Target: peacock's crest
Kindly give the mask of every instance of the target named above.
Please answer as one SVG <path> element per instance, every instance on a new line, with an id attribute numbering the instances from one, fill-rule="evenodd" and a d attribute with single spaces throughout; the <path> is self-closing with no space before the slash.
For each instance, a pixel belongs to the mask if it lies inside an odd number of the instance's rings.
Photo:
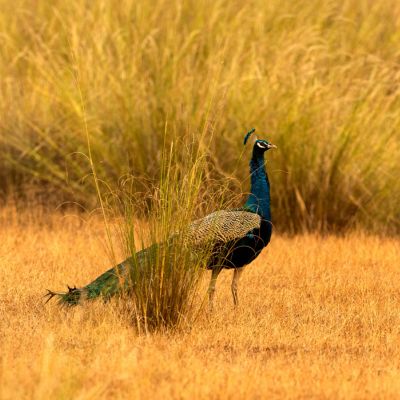
<path id="1" fill-rule="evenodd" d="M 244 144 L 245 146 L 247 142 L 251 135 L 255 132 L 255 128 L 253 128 L 248 132 L 247 133 L 244 138 Z"/>

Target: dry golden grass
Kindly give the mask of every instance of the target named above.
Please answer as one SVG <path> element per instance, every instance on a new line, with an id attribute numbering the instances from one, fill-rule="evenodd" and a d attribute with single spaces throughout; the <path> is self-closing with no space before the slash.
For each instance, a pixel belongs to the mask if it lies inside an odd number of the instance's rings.
<path id="1" fill-rule="evenodd" d="M 91 141 L 91 152 L 97 175 L 115 190 L 128 173 L 141 183 L 133 190 L 152 194 L 149 180 L 158 184 L 164 143 L 174 143 L 177 164 L 185 176 L 186 148 L 199 147 L 208 160 L 203 188 L 211 203 L 227 177 L 235 194 L 248 190 L 248 183 L 241 184 L 248 176 L 247 155 L 240 160 L 244 133 L 254 126 L 260 135 L 278 146 L 278 151 L 268 155 L 270 179 L 274 189 L 275 223 L 289 233 L 306 230 L 335 231 L 361 226 L 383 232 L 388 230 L 400 232 L 400 181 L 397 176 L 400 159 L 400 2 L 396 0 L 268 0 L 185 0 L 99 0 L 92 2 L 59 0 L 18 0 L 0 0 L 0 191 L 7 193 L 16 190 L 24 197 L 23 183 L 32 185 L 47 202 L 51 193 L 57 205 L 65 199 L 93 207 L 97 198 L 93 179 L 83 179 L 92 172 L 88 161 L 87 132 Z"/>
<path id="2" fill-rule="evenodd" d="M 231 272 L 222 273 L 217 288 L 216 308 L 212 317 L 202 312 L 189 330 L 144 336 L 136 333 L 125 313 L 112 303 L 95 302 L 72 309 L 59 309 L 54 302 L 44 306 L 42 296 L 47 288 L 62 288 L 66 283 L 80 285 L 92 279 L 109 266 L 103 241 L 103 227 L 95 217 L 84 223 L 77 217 L 46 216 L 21 218 L 3 211 L 0 216 L 1 268 L 0 293 L 0 399 L 30 398 L 41 399 L 178 398 L 182 399 L 205 398 L 395 398 L 400 391 L 400 301 L 399 240 L 354 234 L 343 238 L 334 237 L 302 236 L 288 238 L 275 235 L 269 247 L 245 272 L 240 287 L 241 307 L 234 312 L 230 295 Z M 203 282 L 202 294 L 206 289 L 208 273 Z"/>

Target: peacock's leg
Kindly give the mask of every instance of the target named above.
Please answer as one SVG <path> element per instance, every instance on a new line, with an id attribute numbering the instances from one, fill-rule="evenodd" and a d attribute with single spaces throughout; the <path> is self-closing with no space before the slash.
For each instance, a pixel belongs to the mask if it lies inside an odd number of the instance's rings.
<path id="1" fill-rule="evenodd" d="M 211 312 L 213 309 L 213 302 L 215 291 L 216 282 L 219 274 L 221 272 L 221 268 L 215 267 L 217 268 L 212 269 L 211 279 L 210 282 L 208 290 L 209 298 L 209 311 Z"/>
<path id="2" fill-rule="evenodd" d="M 238 282 L 242 273 L 244 269 L 244 267 L 240 268 L 238 268 L 234 269 L 234 271 L 232 283 L 231 287 L 233 298 L 234 305 L 235 307 L 239 304 L 237 291 L 238 287 Z"/>

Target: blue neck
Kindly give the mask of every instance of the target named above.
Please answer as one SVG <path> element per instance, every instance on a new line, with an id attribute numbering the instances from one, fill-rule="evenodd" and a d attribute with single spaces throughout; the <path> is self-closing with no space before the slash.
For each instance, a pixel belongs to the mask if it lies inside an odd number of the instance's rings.
<path id="1" fill-rule="evenodd" d="M 270 187 L 268 177 L 265 168 L 263 154 L 254 154 L 250 162 L 251 186 L 250 194 L 244 206 L 244 208 L 261 215 L 265 220 L 271 221 L 270 202 Z"/>

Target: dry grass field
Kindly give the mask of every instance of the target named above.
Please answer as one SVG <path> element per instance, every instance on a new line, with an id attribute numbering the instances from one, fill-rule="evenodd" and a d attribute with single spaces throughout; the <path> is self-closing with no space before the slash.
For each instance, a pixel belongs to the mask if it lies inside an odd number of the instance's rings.
<path id="1" fill-rule="evenodd" d="M 85 177 L 92 172 L 88 161 L 87 130 L 91 143 L 91 153 L 99 178 L 115 191 L 128 174 L 141 184 L 133 190 L 152 194 L 149 182 L 159 184 L 164 146 L 174 143 L 177 168 L 185 175 L 185 160 L 190 157 L 187 150 L 195 147 L 197 155 L 207 158 L 203 191 L 211 195 L 206 201 L 216 207 L 213 195 L 226 182 L 236 195 L 248 189 L 247 154 L 240 160 L 244 134 L 254 126 L 260 135 L 278 146 L 279 151 L 268 155 L 270 178 L 274 188 L 274 223 L 288 233 L 316 230 L 326 232 L 361 227 L 378 232 L 400 232 L 400 180 L 397 173 L 400 160 L 400 54 L 400 2 L 396 0 L 268 0 L 211 0 L 99 0 L 95 2 L 73 2 L 66 0 L 0 0 L 0 181 L 0 194 L 17 191 L 21 198 L 27 198 L 26 183 L 41 198 L 56 204 L 66 201 L 77 201 L 89 208 L 98 206 L 94 181 Z"/>
<path id="2" fill-rule="evenodd" d="M 133 399 L 400 398 L 400 51 L 400 2 L 396 0 L 310 0 L 235 0 L 99 0 L 95 2 L 0 0 L 0 399 Z M 150 320 L 133 313 L 132 301 L 91 302 L 67 309 L 59 307 L 55 300 L 44 305 L 46 289 L 63 290 L 67 284 L 81 286 L 99 275 L 136 246 L 135 235 L 146 243 L 168 237 L 207 212 L 240 206 L 249 188 L 249 145 L 243 147 L 243 134 L 252 128 L 279 148 L 267 155 L 274 231 L 272 242 L 243 275 L 239 289 L 240 307 L 234 310 L 230 290 L 231 272 L 224 271 L 218 280 L 214 313 L 206 312 L 209 271 L 198 282 L 193 263 L 176 262 L 179 257 L 158 257 L 169 245 L 157 252 L 157 280 L 149 269 L 140 270 L 142 294 L 135 282 L 136 308 L 156 309 L 151 335 L 140 323 Z M 180 246 L 180 260 L 191 260 Z M 168 314 L 179 317 L 166 324 Z M 132 220 L 146 221 L 133 227 Z"/>
<path id="3" fill-rule="evenodd" d="M 42 297 L 46 288 L 61 289 L 66 283 L 81 285 L 92 279 L 109 266 L 105 249 L 103 225 L 95 216 L 85 221 L 76 216 L 44 215 L 20 215 L 4 210 L 1 214 L 0 243 L 0 399 L 97 399 L 174 398 L 178 399 L 217 398 L 233 399 L 246 398 L 398 398 L 400 391 L 400 272 L 399 268 L 400 240 L 353 233 L 345 237 L 304 235 L 291 238 L 275 235 L 269 247 L 244 273 L 240 286 L 241 304 L 238 310 L 233 309 L 230 291 L 231 273 L 223 272 L 217 286 L 216 308 L 212 316 L 202 309 L 194 322 L 185 329 L 148 335 L 138 334 L 127 314 L 115 303 L 94 302 L 71 309 L 60 309 L 54 302 L 44 305 Z M 206 293 L 208 273 L 204 277 L 200 293 Z M 198 299 L 199 306 L 203 299 L 201 294 Z"/>

